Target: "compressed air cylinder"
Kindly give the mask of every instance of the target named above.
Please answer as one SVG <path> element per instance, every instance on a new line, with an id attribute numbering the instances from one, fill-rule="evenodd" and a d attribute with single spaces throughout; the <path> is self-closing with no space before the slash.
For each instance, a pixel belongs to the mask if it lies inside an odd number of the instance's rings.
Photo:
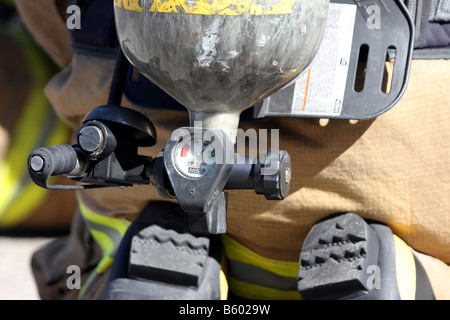
<path id="1" fill-rule="evenodd" d="M 290 82 L 311 64 L 319 48 L 325 28 L 328 11 L 329 0 L 137 0 L 121 1 L 115 0 L 115 14 L 120 44 L 129 61 L 149 79 L 187 108 L 191 116 L 191 122 L 201 120 L 211 127 L 237 128 L 240 113 Z"/>

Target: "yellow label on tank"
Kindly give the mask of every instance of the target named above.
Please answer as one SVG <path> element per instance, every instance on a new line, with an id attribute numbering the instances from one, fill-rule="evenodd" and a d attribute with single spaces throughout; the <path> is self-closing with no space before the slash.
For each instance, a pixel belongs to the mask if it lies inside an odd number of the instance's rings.
<path id="1" fill-rule="evenodd" d="M 208 15 L 240 15 L 246 13 L 253 15 L 264 15 L 291 14 L 293 11 L 293 6 L 296 0 L 248 0 L 154 0 L 150 8 L 149 12 L 172 13 L 182 13 Z M 142 10 L 137 0 L 115 0 L 115 6 L 126 9 L 141 12 Z"/>
<path id="2" fill-rule="evenodd" d="M 114 0 L 114 5 L 118 7 L 133 11 L 141 12 L 144 10 L 140 7 L 139 2 L 139 0 Z"/>

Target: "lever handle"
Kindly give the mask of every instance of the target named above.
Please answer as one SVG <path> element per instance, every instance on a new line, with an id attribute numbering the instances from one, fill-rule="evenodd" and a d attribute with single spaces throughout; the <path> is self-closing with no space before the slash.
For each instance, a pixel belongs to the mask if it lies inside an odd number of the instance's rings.
<path id="1" fill-rule="evenodd" d="M 81 175 L 86 168 L 87 162 L 84 155 L 78 149 L 66 144 L 62 144 L 51 146 L 38 148 L 31 152 L 28 158 L 28 171 L 33 181 L 39 186 L 48 189 L 80 189 L 83 187 L 71 185 L 65 186 L 56 186 L 48 185 L 48 180 L 50 176 L 66 174 L 68 175 L 72 174 Z"/>

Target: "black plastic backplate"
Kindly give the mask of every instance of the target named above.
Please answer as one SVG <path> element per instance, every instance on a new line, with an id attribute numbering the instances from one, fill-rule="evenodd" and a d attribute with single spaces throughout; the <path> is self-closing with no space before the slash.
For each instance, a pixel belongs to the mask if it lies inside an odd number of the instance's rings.
<path id="1" fill-rule="evenodd" d="M 316 58 L 311 68 L 298 77 L 295 82 L 275 93 L 265 100 L 251 111 L 254 117 L 260 118 L 267 117 L 301 117 L 351 119 L 365 119 L 372 118 L 384 113 L 395 105 L 402 96 L 407 86 L 409 75 L 415 36 L 414 25 L 407 9 L 400 0 L 332 0 L 330 6 L 330 12 L 335 20 L 329 18 L 328 32 L 336 32 L 337 26 L 350 19 L 336 18 L 337 10 L 344 8 L 355 14 L 353 33 L 353 39 L 347 43 L 351 44 L 348 60 L 333 53 L 335 45 L 342 49 L 342 43 L 336 44 L 339 38 L 332 33 L 328 33 L 328 39 L 324 36 L 322 59 L 325 59 L 325 66 Z M 345 68 L 346 80 L 340 81 L 334 81 L 334 85 L 341 86 L 342 98 L 334 98 L 330 89 L 330 99 L 324 101 L 325 91 L 331 87 L 325 85 L 323 89 L 318 89 L 319 85 L 325 82 L 333 83 L 332 77 L 337 73 L 336 69 L 341 67 Z M 391 73 L 386 72 L 385 64 L 389 59 L 393 68 Z M 314 89 L 318 102 L 312 102 Z M 311 72 L 316 74 L 316 83 L 314 83 L 314 76 Z M 307 82 L 302 85 L 299 81 Z M 346 81 L 344 88 L 343 81 Z"/>

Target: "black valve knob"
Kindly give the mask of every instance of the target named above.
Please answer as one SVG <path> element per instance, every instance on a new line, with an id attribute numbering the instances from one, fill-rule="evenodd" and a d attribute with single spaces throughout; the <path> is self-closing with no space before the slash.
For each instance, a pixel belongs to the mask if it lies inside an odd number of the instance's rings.
<path id="1" fill-rule="evenodd" d="M 240 155 L 236 155 L 235 163 L 233 167 L 229 178 L 224 189 L 235 190 L 254 189 L 257 194 L 263 194 L 267 200 L 282 200 L 289 195 L 291 176 L 291 159 L 287 151 L 281 150 L 270 150 L 267 155 L 261 155 L 257 158 Z"/>
<path id="2" fill-rule="evenodd" d="M 291 178 L 291 159 L 287 151 L 281 150 L 270 150 L 266 157 L 261 157 L 254 168 L 254 187 L 257 194 L 264 194 L 267 200 L 283 200 L 289 194 Z"/>
<path id="3" fill-rule="evenodd" d="M 117 142 L 116 137 L 109 127 L 100 121 L 94 120 L 86 121 L 79 130 L 77 135 L 78 145 L 87 155 L 88 153 L 90 160 L 95 160 L 104 158 L 110 155 L 115 150 L 117 146 Z"/>

